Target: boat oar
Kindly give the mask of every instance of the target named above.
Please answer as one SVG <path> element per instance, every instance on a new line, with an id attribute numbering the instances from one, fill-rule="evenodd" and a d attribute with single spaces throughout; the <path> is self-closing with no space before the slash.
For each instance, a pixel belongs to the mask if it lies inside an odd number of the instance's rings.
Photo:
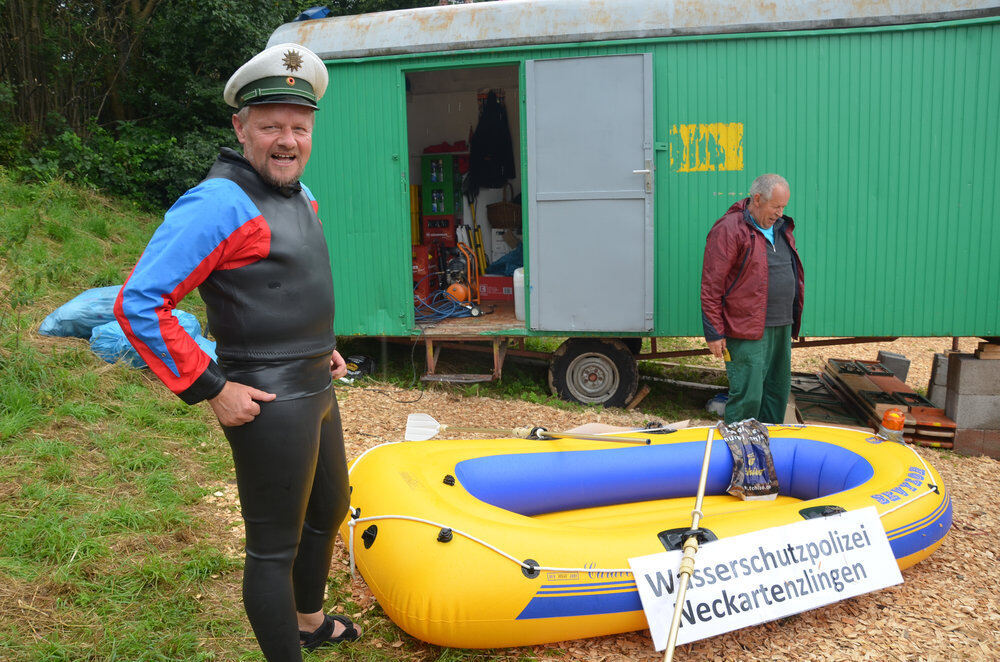
<path id="1" fill-rule="evenodd" d="M 428 414 L 415 413 L 408 416 L 404 439 L 408 441 L 422 441 L 430 439 L 446 429 L 456 431 L 492 434 L 518 438 L 528 438 L 536 435 L 539 439 L 552 439 L 565 438 L 647 445 L 651 443 L 650 438 L 637 438 L 580 434 L 569 432 L 552 432 L 540 427 L 525 427 L 506 429 L 500 428 L 470 427 L 441 424 Z"/>
<path id="2" fill-rule="evenodd" d="M 691 529 L 683 547 L 684 551 L 679 570 L 678 592 L 664 655 L 664 662 L 671 662 L 677 638 L 684 599 L 690 578 L 694 570 L 695 556 L 698 550 L 698 528 L 702 515 L 701 511 L 707 478 L 714 427 L 709 429 L 695 504 L 692 514 L 692 520 Z"/>

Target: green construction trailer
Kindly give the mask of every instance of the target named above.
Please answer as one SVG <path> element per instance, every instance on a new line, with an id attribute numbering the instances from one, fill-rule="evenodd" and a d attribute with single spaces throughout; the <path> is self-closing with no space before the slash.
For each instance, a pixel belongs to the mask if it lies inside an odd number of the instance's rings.
<path id="1" fill-rule="evenodd" d="M 268 44 L 305 44 L 327 63 L 331 82 L 316 120 L 312 157 L 303 179 L 318 197 L 333 266 L 339 335 L 386 337 L 425 344 L 429 379 L 498 379 L 506 354 L 527 354 L 523 340 L 536 335 L 569 338 L 550 358 L 550 382 L 567 399 L 621 405 L 636 391 L 636 358 L 666 356 L 655 345 L 640 355 L 641 338 L 702 335 L 699 283 L 706 232 L 760 173 L 780 172 L 792 185 L 789 207 L 807 277 L 803 334 L 811 337 L 1000 336 L 1000 238 L 995 218 L 1000 211 L 1000 0 L 922 2 L 794 0 L 787 3 L 630 0 L 506 0 L 291 22 L 276 30 Z M 415 322 L 411 186 L 427 187 L 426 148 L 465 142 L 477 124 L 479 100 L 491 89 L 505 96 L 515 167 L 512 188 L 521 211 L 520 227 L 506 230 L 523 241 L 523 320 L 510 301 L 494 302 L 494 314 L 422 325 Z M 486 255 L 504 250 L 486 207 L 502 199 L 502 189 L 483 189 L 473 205 L 451 189 L 446 211 L 480 227 Z M 494 370 L 485 376 L 437 375 L 437 351 L 457 343 L 493 352 Z"/>

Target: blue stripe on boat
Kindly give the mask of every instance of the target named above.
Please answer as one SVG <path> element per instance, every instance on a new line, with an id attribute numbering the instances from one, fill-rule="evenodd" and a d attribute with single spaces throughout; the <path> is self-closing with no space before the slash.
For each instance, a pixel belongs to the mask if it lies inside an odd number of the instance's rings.
<path id="1" fill-rule="evenodd" d="M 555 596 L 535 596 L 518 616 L 517 620 L 528 619 L 569 617 L 642 611 L 642 606 L 637 589 L 629 592 L 607 592 L 585 595 Z"/>
<path id="2" fill-rule="evenodd" d="M 634 587 L 635 583 L 632 578 L 625 580 L 610 582 L 585 583 L 577 584 L 565 584 L 543 585 L 540 590 L 556 590 L 582 588 L 589 590 L 612 590 L 616 589 Z"/>
<path id="3" fill-rule="evenodd" d="M 890 545 L 895 557 L 899 559 L 925 549 L 939 541 L 945 536 L 952 524 L 952 508 L 950 493 L 946 493 L 946 497 L 932 514 L 920 521 L 927 521 L 921 527 L 897 538 L 893 539 L 893 533 L 912 528 L 912 524 L 888 532 Z"/>

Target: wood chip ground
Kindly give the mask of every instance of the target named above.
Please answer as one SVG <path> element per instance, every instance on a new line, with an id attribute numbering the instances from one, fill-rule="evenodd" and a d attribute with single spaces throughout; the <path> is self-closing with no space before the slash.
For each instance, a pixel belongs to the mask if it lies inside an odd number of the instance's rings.
<path id="1" fill-rule="evenodd" d="M 903 572 L 903 584 L 786 618 L 679 647 L 673 659 L 708 661 L 757 660 L 855 660 L 902 661 L 1000 660 L 1000 571 L 997 538 L 1000 533 L 1000 511 L 994 501 L 1000 493 L 1000 462 L 986 457 L 965 457 L 946 451 L 917 448 L 918 452 L 939 471 L 952 495 L 954 524 L 944 543 L 930 558 Z M 379 443 L 402 440 L 408 413 L 426 412 L 444 424 L 507 427 L 541 424 L 556 431 L 591 422 L 630 426 L 644 424 L 650 417 L 639 411 L 574 412 L 525 402 L 461 396 L 432 389 L 425 391 L 406 390 L 367 380 L 364 387 L 338 387 L 349 460 Z M 661 660 L 663 655 L 654 651 L 648 631 L 629 633 L 490 653 L 482 659 L 518 659 L 533 658 L 611 662 Z M 909 384 L 925 388 L 933 353 L 950 349 L 950 338 L 897 340 L 899 344 L 799 350 L 793 369 L 810 370 L 809 360 L 822 361 L 831 356 L 873 358 L 879 348 L 908 355 L 913 362 Z M 443 660 L 441 649 L 420 644 L 407 652 L 399 651 L 399 659 Z M 359 575 L 350 586 L 356 602 L 368 611 L 375 600 Z M 347 553 L 338 539 L 336 563 L 347 564 Z M 963 339 L 963 351 L 975 350 L 975 339 Z M 402 632 L 395 642 L 385 644 L 385 648 L 401 648 Z M 234 520 L 232 531 L 239 541 L 242 528 Z M 231 519 L 239 518 L 231 509 L 219 509 Z M 218 500 L 234 503 L 235 493 Z M 709 424 L 707 419 L 691 425 Z"/>
<path id="2" fill-rule="evenodd" d="M 992 459 L 963 457 L 947 452 L 917 449 L 941 474 L 953 497 L 955 523 L 943 546 L 934 555 L 903 573 L 904 584 L 777 621 L 680 647 L 675 660 L 1000 660 L 1000 569 L 997 564 L 999 516 L 993 501 L 1000 492 L 1000 462 Z M 350 458 L 381 442 L 401 440 L 408 413 L 427 412 L 441 422 L 459 425 L 509 427 L 535 424 L 563 430 L 589 421 L 617 425 L 641 425 L 648 419 L 640 412 L 613 411 L 578 413 L 517 401 L 469 398 L 434 391 L 416 392 L 380 385 L 366 389 L 350 388 L 339 391 Z M 663 659 L 654 651 L 647 631 L 512 650 L 511 657 L 522 655 L 578 660 L 612 661 Z M 367 591 L 362 579 L 356 579 L 355 591 Z M 426 660 L 438 655 L 428 649 Z"/>

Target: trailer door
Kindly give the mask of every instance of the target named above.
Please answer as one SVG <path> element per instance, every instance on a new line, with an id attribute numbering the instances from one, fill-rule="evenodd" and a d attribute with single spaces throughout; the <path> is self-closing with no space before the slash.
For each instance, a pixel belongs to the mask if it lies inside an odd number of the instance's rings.
<path id="1" fill-rule="evenodd" d="M 527 61 L 526 66 L 526 108 L 528 175 L 528 269 L 530 329 L 547 331 L 651 331 L 653 327 L 653 144 L 651 54 Z"/>

